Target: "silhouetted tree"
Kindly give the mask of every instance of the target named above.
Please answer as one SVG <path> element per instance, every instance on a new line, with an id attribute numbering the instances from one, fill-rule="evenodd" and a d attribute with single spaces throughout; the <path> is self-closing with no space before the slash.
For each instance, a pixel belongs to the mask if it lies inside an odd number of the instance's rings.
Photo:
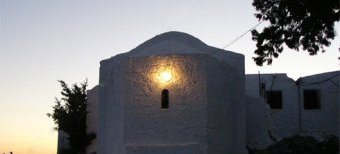
<path id="1" fill-rule="evenodd" d="M 87 134 L 86 129 L 86 118 L 87 110 L 86 112 L 87 100 L 87 96 L 86 92 L 87 86 L 87 80 L 79 86 L 77 84 L 73 84 L 72 88 L 68 87 L 68 86 L 63 80 L 58 80 L 61 85 L 62 89 L 61 93 L 62 97 L 61 99 L 56 98 L 55 104 L 53 107 L 53 112 L 46 115 L 49 117 L 51 117 L 56 125 L 55 130 L 61 130 L 68 134 L 68 138 L 70 149 L 65 150 L 61 153 L 85 154 L 86 148 L 91 142 L 95 137 L 94 133 Z"/>
<path id="2" fill-rule="evenodd" d="M 252 5 L 255 7 L 258 12 L 254 15 L 260 20 L 267 21 L 271 24 L 264 28 L 262 32 L 255 30 L 252 31 L 252 39 L 257 42 L 255 53 L 258 56 L 253 58 L 257 65 L 262 66 L 266 61 L 269 66 L 272 62 L 274 56 L 276 59 L 283 50 L 283 44 L 287 45 L 289 48 L 297 50 L 301 48 L 308 51 L 310 55 L 316 55 L 319 51 L 324 52 L 324 46 L 329 46 L 331 41 L 336 35 L 334 27 L 334 23 L 340 20 L 339 4 L 339 0 L 254 0 Z"/>

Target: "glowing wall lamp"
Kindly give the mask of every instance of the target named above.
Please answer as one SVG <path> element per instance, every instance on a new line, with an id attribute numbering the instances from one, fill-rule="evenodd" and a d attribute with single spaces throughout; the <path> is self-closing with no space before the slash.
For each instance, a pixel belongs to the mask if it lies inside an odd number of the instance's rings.
<path id="1" fill-rule="evenodd" d="M 165 82 L 170 82 L 173 76 L 173 75 L 171 71 L 172 70 L 164 70 L 160 72 L 159 71 L 159 76 L 162 81 Z"/>

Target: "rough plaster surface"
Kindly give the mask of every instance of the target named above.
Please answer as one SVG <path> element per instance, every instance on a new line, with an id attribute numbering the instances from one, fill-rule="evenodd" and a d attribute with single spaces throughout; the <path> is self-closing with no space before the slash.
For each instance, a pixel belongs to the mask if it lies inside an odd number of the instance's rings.
<path id="1" fill-rule="evenodd" d="M 87 127 L 86 129 L 87 133 L 97 133 L 97 124 L 98 114 L 97 110 L 99 91 L 99 87 L 98 85 L 96 86 L 90 90 L 87 91 L 87 108 L 86 106 L 87 114 L 86 121 Z M 96 153 L 97 145 L 97 139 L 94 139 L 88 147 L 87 146 L 86 153 L 91 154 Z"/>
<path id="2" fill-rule="evenodd" d="M 305 135 L 311 135 L 321 139 L 327 138 L 330 135 L 334 135 L 339 136 L 339 107 L 340 103 L 339 96 L 339 87 L 340 71 L 334 71 L 336 72 L 331 72 L 304 77 L 300 79 L 300 84 L 301 86 L 300 91 L 301 95 L 300 96 L 302 112 L 301 113 L 301 133 Z M 320 109 L 307 110 L 303 109 L 304 98 L 303 95 L 303 91 L 310 89 L 315 89 L 320 91 Z"/>
<path id="3" fill-rule="evenodd" d="M 308 135 L 321 139 L 327 138 L 330 135 L 339 135 L 339 82 L 340 71 L 338 71 L 325 73 L 299 78 L 299 84 L 295 81 L 286 76 L 286 74 L 261 74 L 260 77 L 266 85 L 266 90 L 282 90 L 282 97 L 283 109 L 270 109 L 276 134 L 281 138 L 291 136 L 295 134 Z M 320 90 L 320 109 L 304 110 L 303 89 L 316 89 Z M 258 74 L 246 75 L 246 94 L 250 96 L 260 98 L 258 86 L 259 84 Z M 251 114 L 249 110 L 247 114 Z"/>
<path id="4" fill-rule="evenodd" d="M 223 154 L 226 153 L 245 153 L 246 138 L 245 133 L 246 126 L 245 123 L 245 113 L 246 107 L 244 97 L 244 70 L 243 57 L 234 57 L 238 59 L 238 61 L 234 63 L 230 64 L 230 61 L 222 59 L 223 55 L 220 55 L 221 60 L 216 60 L 216 58 L 208 58 L 208 106 L 208 153 L 210 154 L 219 153 Z"/>
<path id="5" fill-rule="evenodd" d="M 68 134 L 61 130 L 58 130 L 58 139 L 57 152 L 58 154 L 58 152 L 63 150 L 69 148 L 68 143 L 69 143 L 68 140 Z"/>
<path id="6" fill-rule="evenodd" d="M 275 138 L 277 138 L 276 133 L 275 135 L 275 130 L 272 119 L 272 116 L 270 112 L 270 109 L 266 101 L 262 98 L 248 96 L 247 99 L 247 146 L 252 149 L 264 149 L 270 145 L 274 143 Z"/>
<path id="7" fill-rule="evenodd" d="M 337 105 L 338 109 L 338 117 L 337 115 L 338 119 L 338 123 L 339 121 L 338 126 L 339 128 L 337 129 L 339 130 L 338 133 L 338 137 L 340 137 L 340 125 L 339 127 L 340 124 L 340 110 L 339 112 L 340 108 L 340 87 L 339 89 L 340 85 L 340 78 L 338 75 L 337 80 L 337 86 L 338 84 L 337 90 L 338 98 L 337 96 L 338 107 Z"/>
<path id="8" fill-rule="evenodd" d="M 109 60 L 105 60 L 101 62 L 100 72 L 98 108 L 98 122 L 97 145 L 98 149 L 97 150 L 99 154 L 125 154 L 124 137 L 124 109 L 126 81 L 126 72 L 128 69 L 128 58 L 123 55 L 119 55 Z"/>
<path id="9" fill-rule="evenodd" d="M 170 32 L 153 38 L 127 53 L 121 54 L 101 62 L 99 92 L 98 117 L 98 154 L 114 153 L 121 154 L 152 153 L 219 154 L 227 152 L 235 154 L 246 153 L 245 149 L 246 139 L 245 132 L 246 108 L 244 90 L 244 59 L 243 55 L 217 49 L 206 45 L 197 39 L 184 33 Z M 157 73 L 164 68 L 170 68 L 173 72 L 173 78 L 170 83 L 163 83 L 158 80 Z M 160 109 L 160 98 L 161 90 L 167 88 L 170 92 L 170 100 L 169 109 Z"/>
<path id="10" fill-rule="evenodd" d="M 288 137 L 298 133 L 299 132 L 298 121 L 298 99 L 297 101 L 298 92 L 297 87 L 294 80 L 290 78 L 285 74 L 261 74 L 260 77 L 263 83 L 265 83 L 265 91 L 274 90 L 282 90 L 282 109 L 270 109 L 272 115 L 273 121 L 276 129 L 275 133 L 277 133 L 281 137 Z M 259 89 L 258 87 L 259 83 L 258 78 L 258 74 L 254 75 L 246 75 L 246 94 L 253 97 L 259 97 Z"/>
<path id="11" fill-rule="evenodd" d="M 202 144 L 203 148 L 206 135 L 205 128 L 207 122 L 206 115 L 207 100 L 206 91 L 206 61 L 204 55 L 178 56 L 174 55 L 172 56 L 156 56 L 137 58 L 130 58 L 130 69 L 128 77 L 128 84 L 126 94 L 127 100 L 125 104 L 124 138 L 128 153 L 137 149 L 143 150 L 143 147 L 151 151 L 163 148 L 167 149 L 167 145 L 173 145 L 178 150 L 182 149 L 188 153 L 195 153 L 187 148 L 192 149 L 192 144 Z M 162 81 L 157 81 L 157 75 L 158 69 L 162 69 L 164 65 L 173 66 L 174 81 L 170 83 L 158 83 Z M 161 92 L 164 88 L 169 90 L 169 109 L 161 109 Z M 199 153 L 206 153 L 204 150 Z M 140 148 L 135 148 L 137 146 Z"/>
<path id="12" fill-rule="evenodd" d="M 330 135 L 339 135 L 339 99 L 340 95 L 339 86 L 339 71 L 315 75 L 301 78 L 301 81 L 306 83 L 300 85 L 300 103 L 299 99 L 299 88 L 294 81 L 284 74 L 262 74 L 261 78 L 266 85 L 266 90 L 282 90 L 283 98 L 283 110 L 270 109 L 265 100 L 259 94 L 258 74 L 244 76 L 244 59 L 242 55 L 207 46 L 199 40 L 186 34 L 174 32 L 169 32 L 149 40 L 127 53 L 117 55 L 101 62 L 98 102 L 97 133 L 97 153 L 102 154 L 191 154 L 247 153 L 244 146 L 261 149 L 272 143 L 274 138 L 278 139 L 296 134 L 311 135 L 317 137 L 324 137 Z M 321 110 L 303 111 L 303 89 L 321 89 Z M 173 71 L 174 76 L 170 84 L 159 82 L 157 78 L 157 72 L 169 66 Z M 160 109 L 160 91 L 165 88 L 170 90 L 170 109 Z M 97 92 L 90 92 L 89 101 L 96 100 L 91 96 Z M 89 126 L 90 130 L 97 127 Z M 97 122 L 92 120 L 91 125 Z M 61 142 L 62 137 L 58 136 Z"/>

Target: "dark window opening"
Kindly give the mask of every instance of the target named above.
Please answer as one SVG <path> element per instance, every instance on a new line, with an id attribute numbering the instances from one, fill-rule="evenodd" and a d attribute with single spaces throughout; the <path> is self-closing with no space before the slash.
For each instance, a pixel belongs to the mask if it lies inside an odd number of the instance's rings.
<path id="1" fill-rule="evenodd" d="M 267 91 L 266 94 L 267 98 L 267 102 L 270 106 L 270 108 L 275 109 L 282 109 L 282 91 Z"/>
<path id="2" fill-rule="evenodd" d="M 320 109 L 320 94 L 319 90 L 313 89 L 309 90 L 304 90 L 303 96 L 304 100 L 304 109 L 308 110 L 315 109 Z"/>
<path id="3" fill-rule="evenodd" d="M 169 90 L 165 89 L 163 89 L 161 95 L 161 107 L 162 109 L 166 109 L 169 108 Z"/>

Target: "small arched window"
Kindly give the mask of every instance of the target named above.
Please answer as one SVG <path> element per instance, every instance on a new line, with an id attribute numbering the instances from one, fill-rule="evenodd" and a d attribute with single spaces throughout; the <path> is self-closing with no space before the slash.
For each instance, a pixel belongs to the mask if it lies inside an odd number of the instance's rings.
<path id="1" fill-rule="evenodd" d="M 162 109 L 166 109 L 169 108 L 169 90 L 165 89 L 163 89 L 161 93 L 161 107 Z"/>

